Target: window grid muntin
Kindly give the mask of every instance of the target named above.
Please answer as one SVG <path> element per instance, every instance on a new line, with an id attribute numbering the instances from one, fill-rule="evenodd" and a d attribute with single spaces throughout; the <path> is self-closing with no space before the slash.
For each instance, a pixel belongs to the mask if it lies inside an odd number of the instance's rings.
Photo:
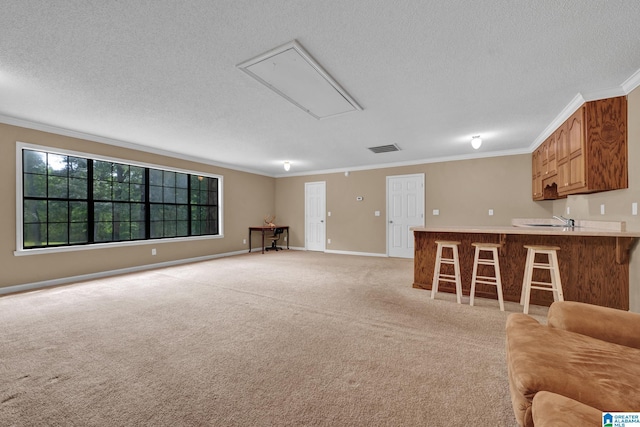
<path id="1" fill-rule="evenodd" d="M 166 221 L 162 223 L 163 233 L 157 238 L 201 236 L 203 235 L 220 236 L 220 226 L 218 217 L 219 199 L 208 208 L 215 209 L 216 226 L 214 232 L 204 233 L 191 233 L 192 204 L 190 202 L 190 183 L 193 178 L 201 176 L 185 172 L 179 172 L 112 161 L 99 160 L 72 155 L 52 153 L 42 149 L 22 148 L 23 158 L 23 227 L 22 246 L 26 249 L 66 246 L 75 246 L 79 244 L 90 244 L 132 240 L 151 240 L 150 200 L 149 170 L 157 170 L 163 173 L 163 190 L 169 190 L 168 202 L 173 201 L 171 191 L 179 203 L 162 203 L 163 212 L 168 212 Z M 66 199 L 68 208 L 67 235 L 66 243 L 51 245 L 50 239 L 42 240 L 41 245 L 25 245 L 28 227 L 34 227 L 35 222 L 28 222 L 27 204 L 39 200 L 48 203 L 50 198 L 44 197 L 30 197 L 26 189 L 27 176 L 39 174 L 26 171 L 25 153 L 34 153 L 47 157 L 51 155 L 54 162 L 60 163 L 60 159 L 71 158 L 86 161 L 86 166 L 81 175 L 85 178 L 87 190 L 86 198 L 81 200 L 86 203 L 87 221 L 79 221 L 69 203 L 77 203 L 77 171 L 54 169 L 52 173 L 45 171 L 45 176 L 63 176 L 68 174 Z M 104 196 L 95 201 L 92 196 L 94 187 L 93 162 L 102 162 L 116 164 L 137 170 L 139 179 L 129 179 L 129 194 L 140 195 L 127 201 L 121 200 L 110 200 L 114 203 L 128 203 L 130 209 L 144 211 L 129 215 L 128 221 L 120 221 L 121 233 L 118 240 L 111 240 L 95 237 L 95 224 L 100 221 L 94 221 L 94 203 L 104 202 Z M 124 199 L 116 195 L 117 185 L 112 185 L 112 199 Z M 207 179 L 214 179 L 217 186 L 221 182 L 218 177 L 203 177 Z M 43 233 L 47 231 L 47 222 L 37 223 L 45 229 Z M 122 180 L 112 179 L 112 183 L 122 184 Z M 219 188 L 216 188 L 214 193 L 218 198 Z M 137 225 L 135 232 L 131 227 L 132 223 Z M 122 227 L 129 229 L 123 235 Z M 73 192 L 68 188 L 72 182 Z M 88 237 L 79 240 L 79 235 Z M 55 225 L 63 222 L 50 222 Z M 139 204 L 141 197 L 145 201 Z M 54 227 L 63 228 L 62 224 Z"/>

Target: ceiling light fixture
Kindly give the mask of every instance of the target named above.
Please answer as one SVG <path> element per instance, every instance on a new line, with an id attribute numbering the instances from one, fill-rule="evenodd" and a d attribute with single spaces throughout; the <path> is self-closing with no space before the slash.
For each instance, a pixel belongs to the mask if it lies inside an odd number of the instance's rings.
<path id="1" fill-rule="evenodd" d="M 291 166 L 290 162 L 289 161 L 285 161 L 284 164 L 284 169 L 285 171 L 289 171 Z"/>
<path id="2" fill-rule="evenodd" d="M 472 137 L 471 142 L 472 147 L 477 150 L 478 149 L 479 149 L 482 143 L 482 139 L 481 139 L 480 135 L 477 135 Z"/>

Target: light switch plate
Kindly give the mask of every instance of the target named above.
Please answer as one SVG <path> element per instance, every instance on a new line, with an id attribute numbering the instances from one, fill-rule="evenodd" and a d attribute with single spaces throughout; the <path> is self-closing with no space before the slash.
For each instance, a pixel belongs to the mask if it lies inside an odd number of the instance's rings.
<path id="1" fill-rule="evenodd" d="M 434 216 L 438 216 L 439 215 L 439 211 L 438 209 L 434 209 L 432 212 Z"/>

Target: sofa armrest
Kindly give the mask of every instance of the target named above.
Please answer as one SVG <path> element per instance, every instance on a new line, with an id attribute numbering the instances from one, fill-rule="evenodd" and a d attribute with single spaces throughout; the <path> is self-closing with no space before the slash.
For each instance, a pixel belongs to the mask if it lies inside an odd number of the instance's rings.
<path id="1" fill-rule="evenodd" d="M 640 314 L 606 307 L 571 301 L 553 302 L 549 309 L 547 319 L 549 326 L 585 335 L 612 343 L 640 349 Z"/>

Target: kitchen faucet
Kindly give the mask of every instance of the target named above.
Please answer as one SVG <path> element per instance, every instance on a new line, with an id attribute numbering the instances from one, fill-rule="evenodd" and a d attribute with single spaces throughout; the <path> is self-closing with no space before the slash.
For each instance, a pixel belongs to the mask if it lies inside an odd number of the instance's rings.
<path id="1" fill-rule="evenodd" d="M 554 214 L 553 218 L 563 222 L 564 223 L 566 227 L 573 227 L 575 226 L 575 222 L 574 219 L 564 218 L 566 217 L 560 216 L 555 216 Z"/>

